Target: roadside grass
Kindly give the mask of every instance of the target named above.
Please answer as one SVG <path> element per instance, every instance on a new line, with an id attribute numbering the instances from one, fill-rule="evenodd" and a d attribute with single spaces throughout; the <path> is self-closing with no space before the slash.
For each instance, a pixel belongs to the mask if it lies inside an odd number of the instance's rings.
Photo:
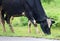
<path id="1" fill-rule="evenodd" d="M 60 32 L 59 31 L 60 31 L 60 29 L 58 27 L 55 28 L 54 26 L 51 28 L 51 31 L 52 32 L 51 35 L 45 35 L 42 31 L 39 25 L 38 25 L 38 29 L 39 29 L 40 33 L 36 33 L 34 26 L 32 25 L 32 27 L 31 27 L 31 33 L 28 33 L 28 27 L 27 26 L 23 26 L 23 27 L 14 27 L 14 31 L 15 31 L 15 33 L 13 33 L 10 30 L 8 26 L 6 26 L 6 30 L 7 30 L 7 32 L 4 32 L 2 31 L 2 28 L 0 28 L 0 36 L 11 36 L 11 37 L 35 37 L 36 38 L 60 39 Z M 0 26 L 1 27 L 1 26 Z M 54 28 L 54 29 L 53 29 Z"/>
<path id="2" fill-rule="evenodd" d="M 54 4 L 53 1 L 51 4 L 43 3 L 43 6 L 48 17 L 49 16 L 51 19 L 52 17 L 55 21 L 55 25 L 54 23 L 53 26 L 51 28 L 51 35 L 45 35 L 41 29 L 39 24 L 38 23 L 38 28 L 40 32 L 40 33 L 37 34 L 33 25 L 31 27 L 31 33 L 28 33 L 28 25 L 27 27 L 28 19 L 26 18 L 20 19 L 20 17 L 18 18 L 14 18 L 14 21 L 13 19 L 12 24 L 14 28 L 15 33 L 12 33 L 10 30 L 9 26 L 6 24 L 5 23 L 7 32 L 3 32 L 2 30 L 2 26 L 0 24 L 0 36 L 8 36 L 17 37 L 15 36 L 22 37 L 32 37 L 39 38 L 43 38 L 56 39 L 60 39 L 60 1 L 59 3 L 60 0 L 55 0 Z M 23 24 L 23 25 L 22 26 L 22 24 Z"/>

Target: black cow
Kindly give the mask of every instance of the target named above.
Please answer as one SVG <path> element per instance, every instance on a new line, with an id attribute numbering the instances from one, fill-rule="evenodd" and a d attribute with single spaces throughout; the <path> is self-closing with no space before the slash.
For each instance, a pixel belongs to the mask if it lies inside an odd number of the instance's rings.
<path id="1" fill-rule="evenodd" d="M 11 12 L 12 10 L 11 10 L 12 8 L 11 9 L 9 7 L 7 8 L 7 7 L 4 7 L 4 2 L 2 1 L 2 6 L 3 8 L 2 8 L 2 23 L 4 28 L 4 31 L 6 31 L 6 29 L 5 29 L 5 25 L 4 26 L 5 23 L 4 20 L 6 20 L 7 23 L 9 24 L 11 30 L 12 30 L 13 33 L 14 31 L 10 22 L 10 18 L 11 16 L 17 17 L 17 16 L 22 16 L 22 14 L 20 14 L 25 11 L 26 13 L 25 16 L 27 16 L 29 18 L 29 20 L 31 20 L 33 22 L 33 24 L 35 24 L 36 25 L 34 18 L 32 17 L 32 14 L 29 14 L 29 17 L 27 13 L 29 12 L 27 8 L 27 11 L 26 10 L 24 6 L 24 4 L 21 3 L 20 5 L 22 4 L 23 7 L 22 7 L 23 9 L 21 9 L 21 7 L 18 6 L 16 6 L 19 7 L 19 8 L 17 8 L 17 11 L 15 12 L 15 10 L 14 10 L 16 7 L 14 7 L 13 11 L 14 11 L 13 13 L 10 14 L 9 12 Z M 4 15 L 7 9 L 10 9 L 11 11 L 8 10 L 9 12 L 7 13 L 6 16 L 4 17 Z M 15 13 L 17 13 L 15 14 Z M 23 2 L 24 3 L 24 2 Z M 19 3 L 18 4 L 19 4 Z M 6 4 L 5 4 L 6 5 Z M 7 9 L 6 9 L 7 8 Z M 20 8 L 20 9 L 19 8 Z M 28 11 L 28 12 L 27 11 Z M 18 14 L 17 14 L 18 13 Z M 29 24 L 30 24 L 30 23 Z"/>
<path id="2" fill-rule="evenodd" d="M 2 9 L 1 14 L 2 12 L 2 21 L 5 20 L 6 20 L 6 21 L 9 25 L 10 26 L 11 26 L 12 29 L 11 23 L 10 25 L 10 21 L 11 16 L 15 15 L 19 15 L 23 12 L 25 12 L 25 16 L 35 25 L 36 23 L 40 24 L 42 29 L 45 34 L 50 34 L 51 32 L 50 33 L 50 28 L 52 24 L 53 21 L 48 18 L 45 13 L 41 4 L 41 1 L 39 0 L 2 0 L 1 3 Z M 4 15 L 5 13 L 6 17 Z M 50 20 L 49 21 L 49 22 L 46 21 Z M 48 24 L 49 23 L 51 24 Z M 3 23 L 3 25 L 4 25 L 4 24 Z M 13 32 L 13 29 L 12 30 Z"/>

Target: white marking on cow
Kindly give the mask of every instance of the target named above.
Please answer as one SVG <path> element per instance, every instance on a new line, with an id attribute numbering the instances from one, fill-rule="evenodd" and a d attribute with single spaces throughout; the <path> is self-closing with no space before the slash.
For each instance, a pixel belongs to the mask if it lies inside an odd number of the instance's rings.
<path id="1" fill-rule="evenodd" d="M 33 20 L 34 24 L 36 24 L 36 22 L 37 21 Z"/>
<path id="2" fill-rule="evenodd" d="M 25 15 L 25 12 L 22 12 L 22 15 Z"/>
<path id="3" fill-rule="evenodd" d="M 51 19 L 47 19 L 48 26 L 50 29 L 51 23 Z"/>

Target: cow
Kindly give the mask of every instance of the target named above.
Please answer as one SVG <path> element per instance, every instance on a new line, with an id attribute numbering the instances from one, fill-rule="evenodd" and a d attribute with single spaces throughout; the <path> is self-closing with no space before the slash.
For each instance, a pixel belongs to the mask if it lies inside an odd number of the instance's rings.
<path id="1" fill-rule="evenodd" d="M 6 32 L 5 25 L 5 23 L 4 18 L 6 21 L 6 18 L 5 19 L 3 14 L 2 17 L 3 15 L 2 19 L 3 31 Z M 30 29 L 31 25 L 31 21 L 29 19 L 28 26 L 28 31 L 30 34 L 31 30 Z M 11 24 L 10 20 L 9 19 L 8 23 L 12 32 L 14 32 L 14 31 Z M 13 15 L 15 17 L 19 16 L 23 16 L 25 14 L 23 13 L 24 14 L 19 14 Z M 38 31 L 37 24 L 34 25 L 36 29 L 36 33 L 38 33 Z M 3 9 L 2 12 L 3 13 L 4 13 Z M 7 18 L 9 16 L 6 15 Z M 12 16 L 12 15 L 11 15 L 11 16 Z"/>
<path id="2" fill-rule="evenodd" d="M 1 13 L 2 17 L 1 15 L 2 23 L 5 23 L 4 22 L 3 20 L 7 20 L 6 21 L 9 25 L 11 30 L 14 32 L 11 24 L 10 21 L 11 16 L 15 15 L 19 15 L 23 12 L 25 12 L 25 15 L 28 19 L 29 20 L 35 25 L 36 25 L 36 23 L 40 24 L 41 27 L 43 32 L 46 34 L 51 34 L 50 27 L 53 25 L 51 24 L 55 22 L 53 21 L 46 16 L 48 15 L 46 15 L 41 3 L 41 0 L 2 0 L 1 3 L 2 9 Z M 5 27 L 4 27 L 4 31 L 5 31 Z M 5 25 L 3 24 L 3 27 Z M 5 15 L 7 16 L 4 16 Z M 49 21 L 48 22 L 48 20 L 49 20 Z"/>

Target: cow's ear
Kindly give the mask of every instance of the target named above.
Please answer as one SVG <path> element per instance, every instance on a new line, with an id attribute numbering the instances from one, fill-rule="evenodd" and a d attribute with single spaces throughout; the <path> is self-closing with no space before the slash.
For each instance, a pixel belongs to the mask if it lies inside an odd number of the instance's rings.
<path id="1" fill-rule="evenodd" d="M 50 18 L 53 25 L 54 22 L 55 24 L 55 22 L 54 18 Z"/>
<path id="2" fill-rule="evenodd" d="M 51 18 L 52 24 L 56 22 L 52 19 Z"/>

